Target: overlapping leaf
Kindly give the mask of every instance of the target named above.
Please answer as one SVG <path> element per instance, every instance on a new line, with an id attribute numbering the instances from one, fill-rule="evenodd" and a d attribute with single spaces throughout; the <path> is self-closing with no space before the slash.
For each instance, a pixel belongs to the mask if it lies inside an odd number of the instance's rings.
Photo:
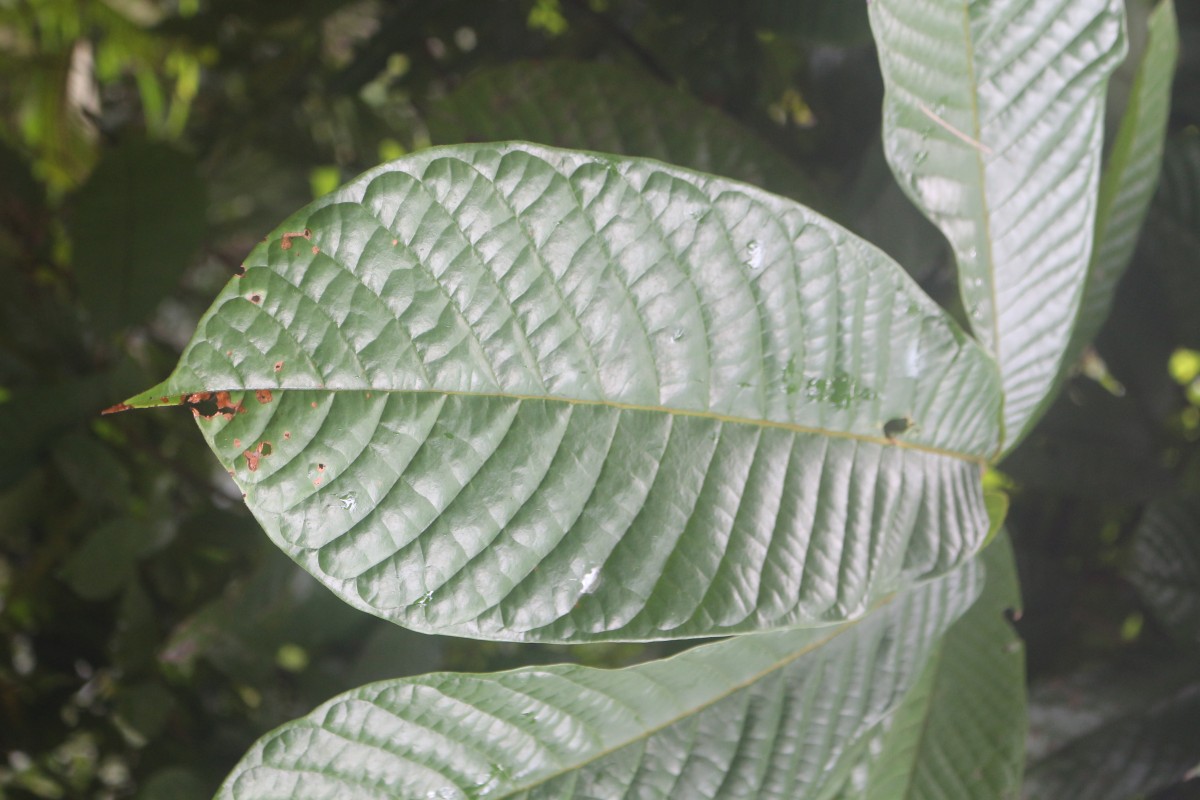
<path id="1" fill-rule="evenodd" d="M 889 162 L 908 195 L 945 232 L 958 259 L 961 295 L 975 333 L 999 363 L 1004 393 L 1005 449 L 1018 441 L 1051 391 L 1074 326 L 1091 255 L 1097 200 L 1106 80 L 1123 53 L 1122 3 L 1118 0 L 875 0 L 869 7 L 885 82 L 884 139 Z"/>
<path id="2" fill-rule="evenodd" d="M 490 675 L 437 674 L 372 684 L 335 698 L 306 716 L 265 736 L 243 758 L 219 792 L 219 800 L 374 798 L 458 800 L 469 798 L 757 798 L 761 800 L 822 796 L 842 780 L 870 730 L 892 712 L 917 677 L 944 630 L 975 599 L 980 569 L 974 561 L 947 576 L 905 593 L 858 622 L 822 630 L 800 630 L 743 636 L 645 665 L 612 671 L 570 666 L 531 668 Z"/>
<path id="3" fill-rule="evenodd" d="M 1172 0 L 1162 0 L 1148 18 L 1148 36 L 1142 59 L 1138 66 L 1120 128 L 1102 177 L 1096 223 L 1096 240 L 1078 319 L 1065 362 L 1069 365 L 1095 336 L 1109 313 L 1117 284 L 1132 256 L 1160 174 L 1170 106 L 1172 77 L 1179 50 L 1179 34 Z"/>
<path id="4" fill-rule="evenodd" d="M 629 68 L 611 64 L 564 61 L 518 62 L 480 71 L 453 92 L 433 104 L 429 116 L 430 134 L 436 144 L 514 140 L 526 140 L 556 146 L 651 158 L 705 172 L 745 181 L 813 205 L 819 198 L 806 177 L 789 161 L 749 130 L 688 94 Z"/>
<path id="5" fill-rule="evenodd" d="M 1019 792 L 1024 759 L 1026 723 L 1023 647 L 1006 616 L 1020 608 L 1020 597 L 1012 549 L 1006 533 L 984 550 L 981 560 L 986 568 L 986 582 L 980 599 L 949 630 L 911 692 L 894 716 L 883 722 L 871 750 L 873 756 L 854 772 L 843 797 L 870 800 L 902 800 L 906 798 L 954 800 L 1016 798 Z"/>
<path id="6" fill-rule="evenodd" d="M 432 149 L 377 169 L 297 213 L 258 247 L 204 316 L 174 375 L 130 405 L 197 404 L 201 429 L 246 495 L 247 504 L 276 543 L 350 604 L 417 629 L 484 637 L 553 640 L 635 639 L 706 635 L 847 619 L 897 587 L 944 573 L 977 549 L 988 527 L 979 484 L 980 461 L 997 448 L 998 387 L 993 363 L 886 256 L 801 206 L 746 186 L 647 162 L 518 145 Z"/>

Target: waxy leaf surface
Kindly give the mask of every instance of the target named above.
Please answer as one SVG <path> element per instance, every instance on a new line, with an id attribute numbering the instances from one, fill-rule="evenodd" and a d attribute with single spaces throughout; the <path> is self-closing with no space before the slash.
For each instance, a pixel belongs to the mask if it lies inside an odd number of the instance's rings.
<path id="1" fill-rule="evenodd" d="M 1014 554 L 1007 533 L 1003 533 L 982 552 L 979 560 L 986 569 L 985 585 L 978 601 L 946 633 L 916 684 L 899 708 L 881 724 L 869 751 L 874 755 L 852 774 L 850 784 L 840 797 L 867 800 L 992 800 L 1019 796 L 1025 754 L 1026 716 L 1024 650 L 1008 617 L 1021 609 Z"/>
<path id="2" fill-rule="evenodd" d="M 1075 325 L 1092 252 L 1100 169 L 1106 80 L 1124 53 L 1122 0 L 875 0 L 868 6 L 885 82 L 884 141 L 888 159 L 904 190 L 948 238 L 958 261 L 961 296 L 975 334 L 998 361 L 1004 390 L 1004 443 L 1007 450 L 1021 438 L 1050 394 Z"/>
<path id="3" fill-rule="evenodd" d="M 853 764 L 872 728 L 891 715 L 919 674 L 946 627 L 969 606 L 978 593 L 981 569 L 972 561 L 947 576 L 897 596 L 864 619 L 830 628 L 747 635 L 694 649 L 675 657 L 617 671 L 571 666 L 536 667 L 489 675 L 437 674 L 371 684 L 339 696 L 307 715 L 264 736 L 232 771 L 217 800 L 291 800 L 393 798 L 397 800 L 465 800 L 469 798 L 713 798 L 775 800 L 828 796 Z"/>
<path id="4" fill-rule="evenodd" d="M 977 551 L 989 528 L 979 483 L 981 464 L 998 446 L 999 389 L 993 362 L 882 253 L 800 205 L 744 185 L 644 161 L 518 145 L 474 145 L 429 150 L 376 169 L 294 215 L 257 247 L 204 316 L 174 375 L 129 405 L 195 404 L 201 428 L 268 534 L 282 549 L 352 605 L 416 629 L 487 638 L 564 641 L 690 637 L 845 620 L 902 586 L 945 573 Z"/>

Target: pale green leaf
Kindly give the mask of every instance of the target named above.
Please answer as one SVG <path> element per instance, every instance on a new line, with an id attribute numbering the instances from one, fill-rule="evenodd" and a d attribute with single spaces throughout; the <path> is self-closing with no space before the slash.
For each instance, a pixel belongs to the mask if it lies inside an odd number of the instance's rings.
<path id="1" fill-rule="evenodd" d="M 1117 285 L 1131 259 L 1160 174 L 1170 106 L 1172 78 L 1179 50 L 1179 34 L 1172 0 L 1162 0 L 1149 16 L 1146 47 L 1137 69 L 1116 140 L 1105 166 L 1100 186 L 1094 249 L 1077 323 L 1065 363 L 1069 366 L 1093 339 L 1108 315 Z"/>
<path id="2" fill-rule="evenodd" d="M 620 670 L 565 666 L 530 668 L 489 675 L 436 674 L 371 684 L 340 696 L 262 738 L 237 765 L 218 794 L 218 800 L 412 799 L 461 800 L 468 798 L 716 798 L 772 800 L 819 796 L 843 778 L 867 733 L 897 707 L 944 630 L 977 596 L 978 567 L 973 561 L 953 573 L 897 597 L 862 620 L 827 629 L 755 634 L 697 648 L 672 658 Z"/>
<path id="3" fill-rule="evenodd" d="M 876 0 L 868 6 L 885 82 L 884 139 L 887 156 L 904 190 L 948 238 L 958 261 L 961 296 L 975 333 L 999 364 L 1004 394 L 1004 449 L 1020 440 L 1056 379 L 1078 313 L 1092 248 L 1100 167 L 1106 79 L 1124 53 L 1121 0 Z"/>
<path id="4" fill-rule="evenodd" d="M 991 360 L 883 254 L 801 206 L 750 187 L 649 162 L 519 145 L 483 145 L 429 150 L 376 169 L 299 212 L 257 247 L 202 320 L 174 375 L 131 405 L 197 405 L 201 429 L 246 496 L 247 505 L 277 544 L 350 604 L 410 627 L 469 636 L 552 641 L 686 637 L 845 620 L 901 586 L 944 573 L 977 551 L 989 528 L 979 483 L 982 460 L 997 447 L 998 385 Z"/>
<path id="5" fill-rule="evenodd" d="M 1006 616 L 1020 609 L 1020 597 L 1011 545 L 1006 533 L 984 550 L 981 559 L 986 569 L 986 583 L 981 597 L 967 613 L 950 628 L 908 697 L 877 734 L 873 757 L 854 772 L 849 791 L 842 796 L 872 800 L 972 800 L 995 800 L 1018 797 L 1023 769 L 1026 727 L 1024 649 Z"/>

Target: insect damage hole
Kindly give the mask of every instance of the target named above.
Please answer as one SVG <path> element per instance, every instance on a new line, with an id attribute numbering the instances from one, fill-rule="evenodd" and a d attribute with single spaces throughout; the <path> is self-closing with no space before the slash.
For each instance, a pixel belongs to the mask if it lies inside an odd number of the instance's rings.
<path id="1" fill-rule="evenodd" d="M 244 405 L 239 402 L 235 404 L 229 391 L 219 391 L 215 392 L 200 392 L 184 395 L 180 399 L 180 404 L 191 409 L 195 417 L 210 420 L 217 416 L 221 416 L 227 421 L 232 419 L 235 414 L 245 413 Z"/>
<path id="2" fill-rule="evenodd" d="M 256 471 L 259 467 L 261 458 L 269 457 L 273 451 L 273 447 L 269 441 L 263 441 L 258 444 L 254 450 L 247 450 L 242 453 L 247 462 L 247 469 L 252 472 Z"/>

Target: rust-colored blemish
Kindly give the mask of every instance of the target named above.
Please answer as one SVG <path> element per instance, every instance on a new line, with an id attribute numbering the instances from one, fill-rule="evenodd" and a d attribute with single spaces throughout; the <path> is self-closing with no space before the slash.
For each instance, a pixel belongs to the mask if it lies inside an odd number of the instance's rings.
<path id="1" fill-rule="evenodd" d="M 291 435 L 290 431 L 285 431 L 283 435 L 284 439 L 286 440 L 290 440 L 291 436 Z"/>
<path id="2" fill-rule="evenodd" d="M 319 254 L 320 250 L 319 246 L 314 245 L 313 247 L 312 245 L 311 251 L 314 255 Z"/>
<path id="3" fill-rule="evenodd" d="M 260 404 L 266 404 L 271 402 L 273 398 L 271 390 L 266 389 L 262 389 L 255 392 L 255 397 Z"/>
<path id="4" fill-rule="evenodd" d="M 258 444 L 254 450 L 246 450 L 242 453 L 247 462 L 247 467 L 249 471 L 253 472 L 258 469 L 261 458 L 270 456 L 272 452 L 272 447 L 270 441 L 263 441 Z"/>
<path id="5" fill-rule="evenodd" d="M 313 485 L 316 486 L 320 486 L 322 482 L 321 478 L 317 478 L 313 480 Z"/>
<path id="6" fill-rule="evenodd" d="M 261 295 L 256 293 L 250 296 L 249 298 L 252 303 L 259 304 L 261 301 Z"/>
<path id="7" fill-rule="evenodd" d="M 235 447 L 241 447 L 241 442 L 240 438 L 234 438 L 233 443 Z"/>
<path id="8" fill-rule="evenodd" d="M 134 407 L 124 403 L 118 403 L 101 411 L 102 415 L 117 413 L 129 410 Z"/>
<path id="9" fill-rule="evenodd" d="M 220 391 L 216 392 L 198 392 L 181 396 L 180 404 L 191 408 L 194 416 L 206 419 L 211 419 L 219 415 L 227 420 L 231 420 L 235 414 L 246 413 L 243 404 L 234 402 L 229 391 Z"/>
<path id="10" fill-rule="evenodd" d="M 312 401 L 314 402 L 311 402 L 311 407 L 315 409 L 317 406 L 318 405 L 316 401 Z"/>
<path id="11" fill-rule="evenodd" d="M 366 392 L 365 395 L 366 398 L 369 399 L 372 397 L 372 393 L 370 392 Z"/>
<path id="12" fill-rule="evenodd" d="M 323 463 L 319 463 L 318 462 L 317 467 L 318 472 L 324 472 L 326 467 L 327 466 Z"/>
<path id="13" fill-rule="evenodd" d="M 292 248 L 292 240 L 296 238 L 303 238 L 307 240 L 311 240 L 312 236 L 310 229 L 306 228 L 300 232 L 292 232 L 284 233 L 281 238 L 281 249 L 288 250 Z"/>
<path id="14" fill-rule="evenodd" d="M 167 396 L 162 396 L 158 399 L 160 399 L 160 403 L 165 404 L 169 403 L 171 399 Z"/>
<path id="15" fill-rule="evenodd" d="M 392 242 L 392 246 L 394 246 L 398 245 L 398 240 L 397 238 L 393 238 Z"/>
<path id="16" fill-rule="evenodd" d="M 274 365 L 274 371 L 279 372 L 283 369 L 284 365 L 284 360 L 279 360 Z"/>

